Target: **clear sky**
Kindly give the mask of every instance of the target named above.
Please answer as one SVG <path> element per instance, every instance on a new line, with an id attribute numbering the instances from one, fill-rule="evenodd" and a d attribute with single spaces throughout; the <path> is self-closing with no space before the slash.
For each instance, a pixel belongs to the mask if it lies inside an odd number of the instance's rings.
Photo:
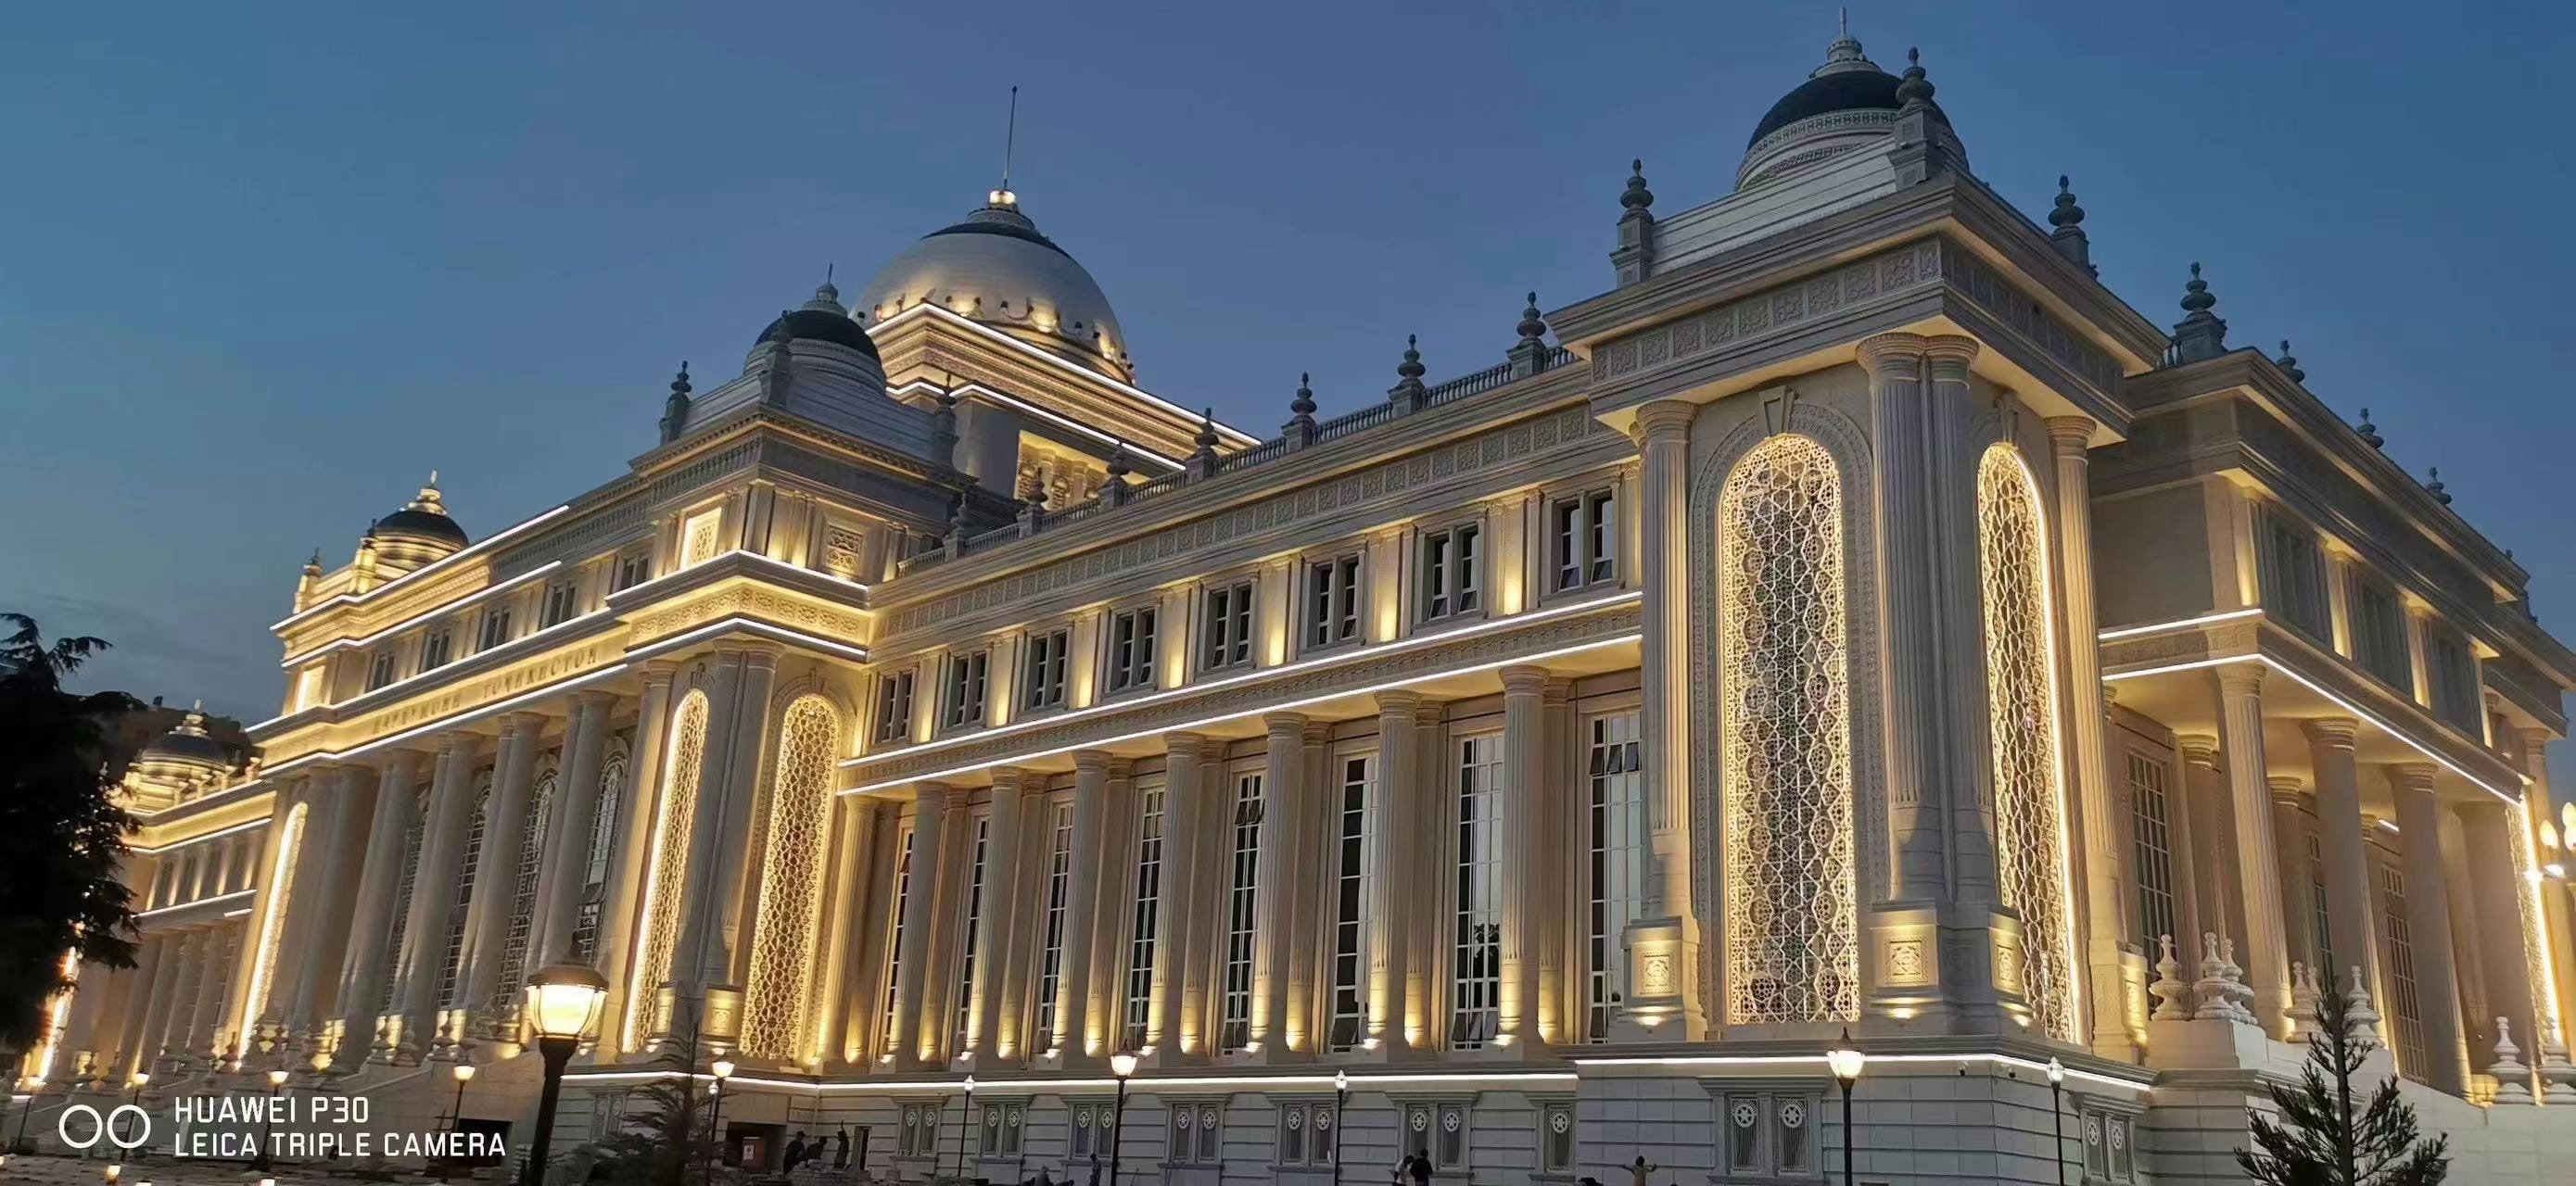
<path id="1" fill-rule="evenodd" d="M 1406 332 L 1420 333 L 1433 380 L 1500 361 L 1528 288 L 1552 308 L 1604 290 L 1626 162 L 1640 155 L 1666 213 L 1725 193 L 1755 119 L 1820 60 L 1835 23 L 1830 3 L 992 4 L 161 6 L 109 22 L 74 4 L 14 10 L 0 121 L 0 606 L 118 643 L 97 681 L 262 720 L 281 693 L 274 639 L 300 562 L 317 545 L 334 566 L 436 466 L 456 517 L 478 537 L 609 478 L 651 444 L 670 372 L 688 357 L 706 388 L 735 372 L 758 330 L 837 263 L 845 292 L 918 235 L 962 216 L 997 179 L 1007 87 L 1023 87 L 1015 182 L 1026 212 L 1095 273 L 1121 315 L 1145 386 L 1268 436 L 1306 370 L 1328 415 L 1383 397 Z M 1852 31 L 1892 71 L 1916 44 L 1980 176 L 2036 216 L 2072 173 L 2104 280 L 2160 325 L 2176 320 L 2186 264 L 2202 260 L 2235 344 L 2293 340 L 2312 389 L 2349 417 L 2366 407 L 2407 469 L 2438 465 L 2460 511 L 2529 566 L 2544 622 L 2576 625 L 2576 541 L 2568 530 L 2576 253 L 2561 213 L 2576 180 L 2566 143 L 2576 16 L 2568 7 L 2362 3 L 2298 8 L 1856 3 Z"/>

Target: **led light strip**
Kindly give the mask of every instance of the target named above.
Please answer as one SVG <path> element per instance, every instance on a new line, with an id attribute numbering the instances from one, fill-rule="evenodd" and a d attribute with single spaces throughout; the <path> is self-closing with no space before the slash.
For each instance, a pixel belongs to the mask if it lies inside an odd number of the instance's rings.
<path id="1" fill-rule="evenodd" d="M 627 663 L 639 662 L 723 633 L 738 631 L 762 635 L 773 640 L 807 647 L 860 662 L 868 661 L 869 651 L 803 632 L 746 617 L 732 616 L 654 643 L 643 648 L 626 652 Z"/>
<path id="2" fill-rule="evenodd" d="M 1391 1086 L 1490 1083 L 1574 1083 L 1580 1078 L 1576 1072 L 1472 1072 L 1350 1075 L 1347 1079 L 1354 1089 Z M 836 1083 L 779 1079 L 739 1074 L 727 1078 L 727 1084 L 766 1087 L 809 1093 L 840 1094 L 888 1092 L 965 1092 L 964 1080 Z M 1330 1088 L 1336 1077 L 1326 1074 L 1293 1074 L 1272 1076 L 1211 1076 L 1139 1077 L 1129 1080 L 1130 1088 Z M 978 1088 L 1008 1091 L 1115 1090 L 1119 1081 L 1112 1077 L 986 1080 L 977 1081 Z M 563 1075 L 564 1082 L 632 1083 L 683 1078 L 683 1071 L 635 1071 L 574 1072 Z M 713 1081 L 713 1075 L 694 1071 L 684 1076 L 696 1082 Z"/>
<path id="3" fill-rule="evenodd" d="M 1826 1055 L 1733 1055 L 1578 1058 L 1571 1060 L 1578 1066 L 1690 1067 L 1753 1066 L 1827 1066 Z M 1867 1063 L 1945 1064 L 1982 1063 L 2001 1065 L 2045 1073 L 2048 1065 L 2028 1058 L 1997 1052 L 1969 1052 L 1953 1054 L 1868 1054 Z M 2132 1090 L 2147 1091 L 2152 1085 L 2151 1080 L 2120 1077 L 2064 1066 L 2065 1075 Z"/>
<path id="4" fill-rule="evenodd" d="M 1641 631 L 1550 650 L 1410 676 L 1363 687 L 1323 693 L 1299 699 L 1159 726 L 1105 738 L 1099 738 L 846 789 L 836 793 L 843 795 L 865 794 L 1004 766 L 1176 732 L 1185 732 L 1229 721 L 1287 711 L 1344 698 L 1371 694 L 1438 680 L 1642 641 Z"/>
<path id="5" fill-rule="evenodd" d="M 540 514 L 468 546 L 439 560 L 362 594 L 340 594 L 272 624 L 270 631 L 281 630 L 343 604 L 355 604 L 376 598 L 476 554 L 506 539 L 511 538 L 571 510 L 567 503 Z"/>
<path id="6" fill-rule="evenodd" d="M 2207 614 L 2191 618 L 2098 631 L 2097 640 L 2104 641 L 2147 635 L 2174 632 L 2230 620 L 2264 616 L 2264 610 L 2258 607 Z"/>
<path id="7" fill-rule="evenodd" d="M 1175 469 L 1181 468 L 1183 463 L 1137 444 L 1110 435 L 1003 392 L 972 382 L 945 389 L 924 380 L 917 380 L 889 393 L 898 397 L 919 390 L 951 394 L 971 392 L 1035 415 L 1099 442 L 1125 448 L 1127 452 Z"/>
<path id="8" fill-rule="evenodd" d="M 383 698 L 383 694 L 453 671 L 458 664 L 492 655 L 503 655 L 538 649 L 530 644 L 548 639 L 605 614 L 604 609 L 580 615 L 491 647 L 460 657 L 438 667 L 418 672 L 335 704 L 317 705 L 263 721 L 249 727 L 246 731 L 255 733 L 297 716 L 326 707 L 346 709 L 372 699 Z"/>
<path id="9" fill-rule="evenodd" d="M 341 639 L 291 656 L 281 661 L 280 668 L 291 668 L 310 658 L 343 649 L 363 647 L 437 617 L 460 611 L 509 591 L 563 567 L 565 562 L 557 560 L 449 603 L 430 609 L 402 622 L 357 639 Z"/>
<path id="10" fill-rule="evenodd" d="M 975 322 L 938 305 L 925 302 L 910 307 L 869 327 L 872 336 L 895 327 L 916 316 L 935 316 L 968 331 L 979 334 L 1049 365 L 1078 373 L 1084 379 L 1107 384 L 1119 392 L 1141 399 L 1184 419 L 1193 421 L 1200 420 L 1200 413 L 1191 411 L 1122 381 L 1090 370 Z M 1260 443 L 1259 439 L 1221 422 L 1214 422 L 1218 432 L 1237 438 L 1235 443 L 1248 447 Z"/>
<path id="11" fill-rule="evenodd" d="M 1419 635 L 1393 642 L 1250 671 L 1218 679 L 1183 685 L 1147 694 L 1096 702 L 1086 708 L 1025 718 L 1003 726 L 843 760 L 839 765 L 849 768 L 899 755 L 914 755 L 1010 736 L 1030 729 L 1061 724 L 1109 712 L 1144 706 L 1179 697 L 1211 692 L 1240 684 L 1412 651 L 1461 638 L 1474 637 L 1534 622 L 1640 601 L 1643 591 L 1631 591 L 1488 620 L 1466 628 Z"/>
<path id="12" fill-rule="evenodd" d="M 135 916 L 138 920 L 151 918 L 177 911 L 188 910 L 236 899 L 253 896 L 257 891 L 253 889 L 246 889 L 224 894 L 159 908 L 139 913 Z"/>
<path id="13" fill-rule="evenodd" d="M 817 578 L 853 587 L 865 593 L 871 586 L 826 571 L 801 567 L 752 551 L 737 548 L 727 550 L 687 566 L 612 592 L 609 596 L 621 600 L 632 600 L 638 592 L 678 580 L 725 559 L 741 559 L 803 577 Z"/>
<path id="14" fill-rule="evenodd" d="M 2101 680 L 2107 684 L 2153 676 L 2248 662 L 2257 663 L 2284 675 L 2419 752 L 2481 789 L 2509 804 L 2521 802 L 2521 795 L 2498 789 L 2412 737 L 2270 656 L 2257 652 L 2241 655 L 2224 656 L 2104 675 Z"/>
<path id="15" fill-rule="evenodd" d="M 156 855 L 192 845 L 267 826 L 270 821 L 266 818 L 262 818 L 155 847 L 131 846 L 128 851 L 142 855 Z M 242 786 L 257 785 L 254 783 L 246 783 Z"/>

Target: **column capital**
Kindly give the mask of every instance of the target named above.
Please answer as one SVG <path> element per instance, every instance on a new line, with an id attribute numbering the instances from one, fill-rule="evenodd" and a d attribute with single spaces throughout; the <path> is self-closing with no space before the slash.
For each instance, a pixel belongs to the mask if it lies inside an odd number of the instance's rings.
<path id="1" fill-rule="evenodd" d="M 453 729 L 439 735 L 438 744 L 441 756 L 450 755 L 472 756 L 480 749 L 483 739 L 481 735 L 465 729 Z"/>
<path id="2" fill-rule="evenodd" d="M 595 712 L 606 712 L 613 708 L 618 698 L 614 692 L 595 689 L 588 689 L 573 693 L 568 700 L 575 710 L 588 709 Z"/>
<path id="3" fill-rule="evenodd" d="M 1200 744 L 1200 759 L 1203 765 L 1222 763 L 1225 759 L 1225 751 L 1229 743 L 1224 739 L 1202 737 Z"/>
<path id="4" fill-rule="evenodd" d="M 546 718 L 541 714 L 533 712 L 510 712 L 496 719 L 505 740 L 515 734 L 533 734 L 542 730 Z"/>
<path id="5" fill-rule="evenodd" d="M 683 668 L 684 664 L 680 661 L 671 659 L 653 659 L 641 664 L 640 672 L 647 685 L 669 685 Z"/>
<path id="6" fill-rule="evenodd" d="M 1936 379 L 1964 379 L 1968 366 L 1981 352 L 1981 345 L 1973 338 L 1961 335 L 1936 335 L 1923 339 L 1922 351 L 1934 370 Z"/>
<path id="7" fill-rule="evenodd" d="M 1422 701 L 1420 694 L 1406 691 L 1384 691 L 1375 694 L 1374 698 L 1381 715 L 1410 716 Z"/>
<path id="8" fill-rule="evenodd" d="M 2260 692 L 2267 669 L 2260 663 L 2244 662 L 2226 664 L 2212 669 L 2213 677 L 2222 693 L 2228 695 L 2254 695 Z"/>
<path id="9" fill-rule="evenodd" d="M 1897 332 L 1877 335 L 1863 340 L 1857 345 L 1857 363 L 1875 378 L 1883 374 L 1893 378 L 1910 379 L 1919 377 L 1926 340 L 1922 335 Z"/>
<path id="10" fill-rule="evenodd" d="M 995 796 L 1022 794 L 1032 779 L 1031 773 L 1018 767 L 996 767 L 991 771 L 992 789 Z"/>
<path id="11" fill-rule="evenodd" d="M 2276 803 L 2295 803 L 2304 798 L 2305 780 L 2293 775 L 2268 775 L 2264 781 Z"/>
<path id="12" fill-rule="evenodd" d="M 1567 677 L 1551 677 L 1543 688 L 1542 693 L 1545 703 L 1552 705 L 1560 705 L 1571 699 L 1574 683 L 1574 679 Z"/>
<path id="13" fill-rule="evenodd" d="M 1267 735 L 1272 742 L 1285 744 L 1302 741 L 1309 719 L 1306 715 L 1290 712 L 1267 713 L 1263 718 Z"/>
<path id="14" fill-rule="evenodd" d="M 2357 740 L 2360 723 L 2352 718 L 2326 717 L 2301 721 L 2301 728 L 2313 747 L 2349 750 L 2353 748 Z"/>
<path id="15" fill-rule="evenodd" d="M 1194 757 L 1198 754 L 1205 740 L 1203 735 L 1192 732 L 1171 732 L 1163 735 L 1167 755 L 1176 755 L 1187 754 Z"/>
<path id="16" fill-rule="evenodd" d="M 1543 695 L 1551 674 L 1546 668 L 1530 665 L 1518 665 L 1504 668 L 1500 672 L 1506 695 Z"/>
<path id="17" fill-rule="evenodd" d="M 949 803 L 952 789 L 948 784 L 940 782 L 921 782 L 914 785 L 916 812 L 944 810 Z"/>
<path id="18" fill-rule="evenodd" d="M 2092 417 L 2082 415 L 2049 416 L 2042 421 L 2049 434 L 2055 454 L 2059 459 L 2078 459 L 2086 457 L 2090 440 L 2099 425 Z"/>
<path id="19" fill-rule="evenodd" d="M 1425 697 L 1417 700 L 1413 707 L 1413 720 L 1416 725 L 1438 724 L 1443 720 L 1447 705 L 1445 701 Z"/>
<path id="20" fill-rule="evenodd" d="M 1303 743 L 1310 745 L 1328 744 L 1331 738 L 1332 725 L 1328 722 L 1310 720 L 1305 726 L 1303 732 Z"/>
<path id="21" fill-rule="evenodd" d="M 2439 768 L 2430 762 L 2392 763 L 2384 767 L 2385 776 L 2392 790 L 2402 793 L 2416 791 L 2428 794 L 2434 793 Z"/>
<path id="22" fill-rule="evenodd" d="M 1113 761 L 1113 756 L 1105 751 L 1088 749 L 1075 752 L 1073 756 L 1078 773 L 1094 773 L 1105 774 Z"/>
<path id="23" fill-rule="evenodd" d="M 2187 763 L 2212 768 L 2216 768 L 2219 752 L 2219 741 L 2215 735 L 2195 734 L 2178 734 L 2175 739 L 2177 750 Z"/>
<path id="24" fill-rule="evenodd" d="M 1644 405 L 1637 410 L 1632 438 L 1642 447 L 1658 443 L 1677 443 L 1686 442 L 1690 426 L 1698 411 L 1697 405 L 1677 400 L 1658 400 Z"/>

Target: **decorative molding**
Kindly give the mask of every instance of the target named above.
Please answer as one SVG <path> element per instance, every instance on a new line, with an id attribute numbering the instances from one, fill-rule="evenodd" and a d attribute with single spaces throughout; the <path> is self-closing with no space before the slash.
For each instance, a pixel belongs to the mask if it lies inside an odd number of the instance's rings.
<path id="1" fill-rule="evenodd" d="M 869 633 L 865 621 L 857 615 L 843 613 L 755 585 L 740 584 L 632 619 L 628 647 L 635 648 L 720 618 L 738 615 L 759 617 L 853 643 L 864 643 Z"/>
<path id="2" fill-rule="evenodd" d="M 1940 239 L 1941 271 L 1949 287 L 2019 333 L 2034 345 L 2106 394 L 2118 392 L 2124 376 L 2116 361 L 1965 247 L 1948 239 Z"/>
<path id="3" fill-rule="evenodd" d="M 1624 378 L 1792 329 L 1811 319 L 1849 306 L 1941 283 L 1943 254 L 1939 239 L 1926 237 L 1802 280 L 1765 289 L 1678 320 L 1652 327 L 1605 343 L 1591 356 L 1594 382 Z"/>

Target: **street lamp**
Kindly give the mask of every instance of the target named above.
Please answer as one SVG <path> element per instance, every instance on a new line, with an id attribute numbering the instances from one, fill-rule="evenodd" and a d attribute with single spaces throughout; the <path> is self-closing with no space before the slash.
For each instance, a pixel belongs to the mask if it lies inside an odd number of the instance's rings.
<path id="1" fill-rule="evenodd" d="M 2059 1186 L 2066 1186 L 2064 1151 L 2063 1147 L 2062 1086 L 2066 1071 L 2061 1059 L 2052 1056 L 2045 1068 L 2052 1094 L 2052 1160 L 2056 1165 Z"/>
<path id="2" fill-rule="evenodd" d="M 131 1090 L 130 1103 L 140 1111 L 140 1097 L 151 1076 L 148 1071 L 139 1070 L 128 1076 Z M 128 1159 L 131 1150 L 120 1144 L 117 1160 L 122 1162 Z"/>
<path id="3" fill-rule="evenodd" d="M 1865 1068 L 1866 1055 L 1853 1044 L 1846 1026 L 1838 1041 L 1826 1051 L 1826 1058 L 1829 1069 L 1840 1087 L 1843 1104 L 1843 1152 L 1845 1186 L 1852 1186 L 1855 1181 L 1854 1143 L 1855 1116 L 1852 1103 L 1854 1086 Z"/>
<path id="4" fill-rule="evenodd" d="M 17 1135 L 11 1146 L 12 1150 L 25 1143 L 28 1123 L 37 1104 L 37 1096 L 43 1084 L 41 1079 L 31 1076 L 21 1079 L 19 1085 L 21 1090 L 25 1095 L 25 1102 Z"/>
<path id="5" fill-rule="evenodd" d="M 1346 1071 L 1337 1069 L 1334 1076 L 1335 1096 L 1335 1108 L 1332 1115 L 1333 1127 L 1332 1149 L 1333 1175 L 1333 1186 L 1340 1186 L 1342 1165 L 1340 1154 L 1343 1125 L 1343 1111 L 1350 1088 L 1350 1081 Z"/>
<path id="6" fill-rule="evenodd" d="M 715 1079 L 710 1088 L 711 1105 L 709 1146 L 702 1160 L 702 1182 L 711 1183 L 716 1148 L 723 1140 L 721 1125 L 721 1095 L 724 1084 L 734 1072 L 736 1064 L 720 1057 L 713 1061 L 710 1068 Z"/>
<path id="7" fill-rule="evenodd" d="M 462 1104 L 466 1088 L 477 1072 L 477 1068 L 473 1064 L 459 1063 L 451 1067 L 451 1074 L 456 1086 L 455 1095 L 447 1131 L 450 1138 L 437 1160 L 437 1179 L 443 1181 L 457 1143 L 453 1138 L 461 1126 Z"/>
<path id="8" fill-rule="evenodd" d="M 970 1073 L 964 1078 L 961 1114 L 961 1133 L 958 1170 L 961 1179 L 968 1155 L 968 1144 L 973 1131 L 975 1118 L 972 1100 L 978 1084 Z"/>
<path id="9" fill-rule="evenodd" d="M 535 1034 L 543 1062 L 544 1079 L 529 1152 L 523 1167 L 522 1186 L 542 1186 L 563 1073 L 582 1036 L 597 1019 L 608 990 L 608 982 L 599 972 L 582 964 L 567 961 L 549 965 L 531 976 L 527 985 L 524 1015 Z"/>
<path id="10" fill-rule="evenodd" d="M 272 1167 L 270 1148 L 273 1136 L 273 1126 L 280 1103 L 280 1095 L 283 1086 L 289 1077 L 289 1072 L 282 1068 L 273 1068 L 264 1073 L 271 1089 L 269 1105 L 263 1111 L 263 1133 L 257 1153 L 249 1168 L 256 1169 L 267 1169 Z"/>
<path id="11" fill-rule="evenodd" d="M 1138 1058 L 1134 1053 L 1121 1051 L 1110 1056 L 1110 1066 L 1117 1083 L 1117 1092 L 1113 1111 L 1112 1134 L 1112 1156 L 1110 1166 L 1110 1186 L 1117 1186 L 1123 1140 L 1123 1111 L 1129 1080 L 1138 1067 Z"/>

